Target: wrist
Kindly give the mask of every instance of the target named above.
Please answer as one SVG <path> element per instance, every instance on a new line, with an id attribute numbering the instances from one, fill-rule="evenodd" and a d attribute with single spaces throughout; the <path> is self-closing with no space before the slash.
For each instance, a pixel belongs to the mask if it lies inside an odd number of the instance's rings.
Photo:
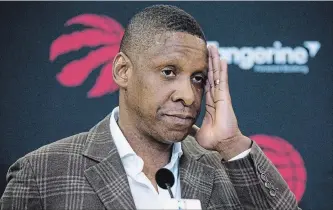
<path id="1" fill-rule="evenodd" d="M 251 147 L 252 143 L 252 140 L 249 138 L 243 135 L 239 135 L 226 140 L 224 140 L 218 143 L 216 147 L 216 151 L 221 155 L 223 159 L 227 161 L 243 152 L 247 150 Z"/>

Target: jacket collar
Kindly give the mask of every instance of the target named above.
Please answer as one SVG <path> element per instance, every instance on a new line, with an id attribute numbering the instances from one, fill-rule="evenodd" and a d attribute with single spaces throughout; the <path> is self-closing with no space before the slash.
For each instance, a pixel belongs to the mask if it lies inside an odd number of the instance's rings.
<path id="1" fill-rule="evenodd" d="M 105 118 L 92 128 L 89 130 L 83 151 L 84 156 L 97 162 L 96 164 L 85 170 L 85 176 L 107 209 L 136 209 L 129 185 L 126 173 L 117 150 L 110 131 L 110 121 L 111 113 L 105 117 Z M 210 166 L 200 162 L 199 159 L 207 153 L 208 151 L 201 148 L 192 136 L 189 136 L 182 142 L 183 154 L 180 160 L 180 167 L 181 197 L 189 199 L 198 199 L 201 201 L 203 210 L 207 207 L 210 195 L 212 190 L 215 170 Z"/>

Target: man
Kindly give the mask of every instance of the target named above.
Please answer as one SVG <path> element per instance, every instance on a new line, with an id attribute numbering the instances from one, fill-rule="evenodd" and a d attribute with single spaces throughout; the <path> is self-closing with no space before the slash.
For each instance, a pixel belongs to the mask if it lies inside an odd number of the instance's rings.
<path id="1" fill-rule="evenodd" d="M 161 209 L 170 197 L 167 191 L 158 187 L 155 180 L 155 174 L 163 166 L 172 172 L 176 180 L 171 189 L 176 198 L 199 199 L 203 209 L 256 209 L 260 210 L 277 209 L 285 210 L 298 209 L 295 197 L 276 169 L 259 148 L 257 144 L 241 133 L 232 107 L 228 84 L 227 63 L 220 60 L 216 47 L 208 47 L 203 33 L 197 22 L 187 13 L 174 6 L 156 5 L 145 9 L 133 17 L 126 28 L 119 52 L 113 61 L 113 79 L 119 86 L 119 107 L 89 131 L 66 138 L 45 146 L 24 156 L 11 166 L 7 175 L 8 185 L 1 199 L 1 209 L 48 209 Z M 194 125 L 199 113 L 203 97 L 205 97 L 206 114 L 200 129 Z"/>

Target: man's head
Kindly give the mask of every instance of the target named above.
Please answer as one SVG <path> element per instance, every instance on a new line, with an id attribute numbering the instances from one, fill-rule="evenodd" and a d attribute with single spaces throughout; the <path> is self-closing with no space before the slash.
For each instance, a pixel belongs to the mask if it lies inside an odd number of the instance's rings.
<path id="1" fill-rule="evenodd" d="M 177 7 L 165 5 L 156 5 L 147 8 L 135 15 L 130 21 L 126 28 L 120 47 L 120 53 L 115 57 L 113 69 L 113 77 L 120 88 L 120 117 L 124 116 L 125 123 L 133 126 L 143 135 L 161 142 L 170 143 L 183 140 L 187 136 L 199 113 L 201 104 L 208 65 L 208 54 L 205 37 L 199 25 L 192 16 Z"/>

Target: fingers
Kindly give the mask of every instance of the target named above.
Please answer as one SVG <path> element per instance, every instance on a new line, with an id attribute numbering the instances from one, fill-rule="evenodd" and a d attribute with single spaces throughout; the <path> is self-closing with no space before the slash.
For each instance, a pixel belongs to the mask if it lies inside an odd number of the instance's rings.
<path id="1" fill-rule="evenodd" d="M 209 91 L 211 91 L 211 96 L 214 97 L 214 91 L 213 93 L 212 89 L 214 86 L 214 80 L 213 69 L 213 65 L 211 53 L 211 48 L 209 45 L 208 49 L 209 55 L 209 61 L 208 65 L 209 63 L 208 74 L 208 80 L 207 85 L 209 85 Z"/>
<path id="2" fill-rule="evenodd" d="M 220 61 L 222 70 L 220 74 L 220 83 L 218 88 L 222 91 L 223 97 L 228 100 L 230 100 L 229 84 L 228 81 L 228 69 L 227 62 L 224 60 L 222 60 Z"/>
<path id="3" fill-rule="evenodd" d="M 228 82 L 228 71 L 227 62 L 224 60 L 220 59 L 220 56 L 218 50 L 215 46 L 209 46 L 209 63 L 208 80 L 210 84 L 212 98 L 215 104 L 219 101 L 230 100 L 230 96 Z"/>
<path id="4" fill-rule="evenodd" d="M 210 45 L 208 48 L 209 55 L 208 64 L 208 73 L 207 77 L 208 77 L 205 88 L 205 100 L 206 98 L 205 105 L 206 110 L 205 117 L 205 122 L 209 124 L 213 122 L 214 120 L 215 112 L 214 95 L 214 80 L 213 63 L 210 50 Z"/>
<path id="5" fill-rule="evenodd" d="M 219 84 L 221 67 L 220 58 L 218 50 L 215 46 L 214 46 L 210 48 L 212 63 L 213 77 L 214 81 L 213 81 L 214 86 L 218 86 Z"/>
<path id="6" fill-rule="evenodd" d="M 220 57 L 218 50 L 215 46 L 211 46 L 209 49 L 210 57 L 209 56 L 210 61 L 210 65 L 209 68 L 211 72 L 210 73 L 210 81 L 213 85 L 212 89 L 211 90 L 213 98 L 214 103 L 222 99 L 221 96 L 220 90 L 222 71 L 222 67 Z"/>
<path id="7" fill-rule="evenodd" d="M 209 56 L 208 83 L 206 85 L 206 111 L 206 115 L 210 122 L 214 123 L 218 116 L 222 116 L 224 113 L 226 105 L 228 105 L 231 100 L 229 89 L 228 80 L 228 69 L 226 60 L 221 60 L 218 50 L 215 46 L 208 46 Z"/>

